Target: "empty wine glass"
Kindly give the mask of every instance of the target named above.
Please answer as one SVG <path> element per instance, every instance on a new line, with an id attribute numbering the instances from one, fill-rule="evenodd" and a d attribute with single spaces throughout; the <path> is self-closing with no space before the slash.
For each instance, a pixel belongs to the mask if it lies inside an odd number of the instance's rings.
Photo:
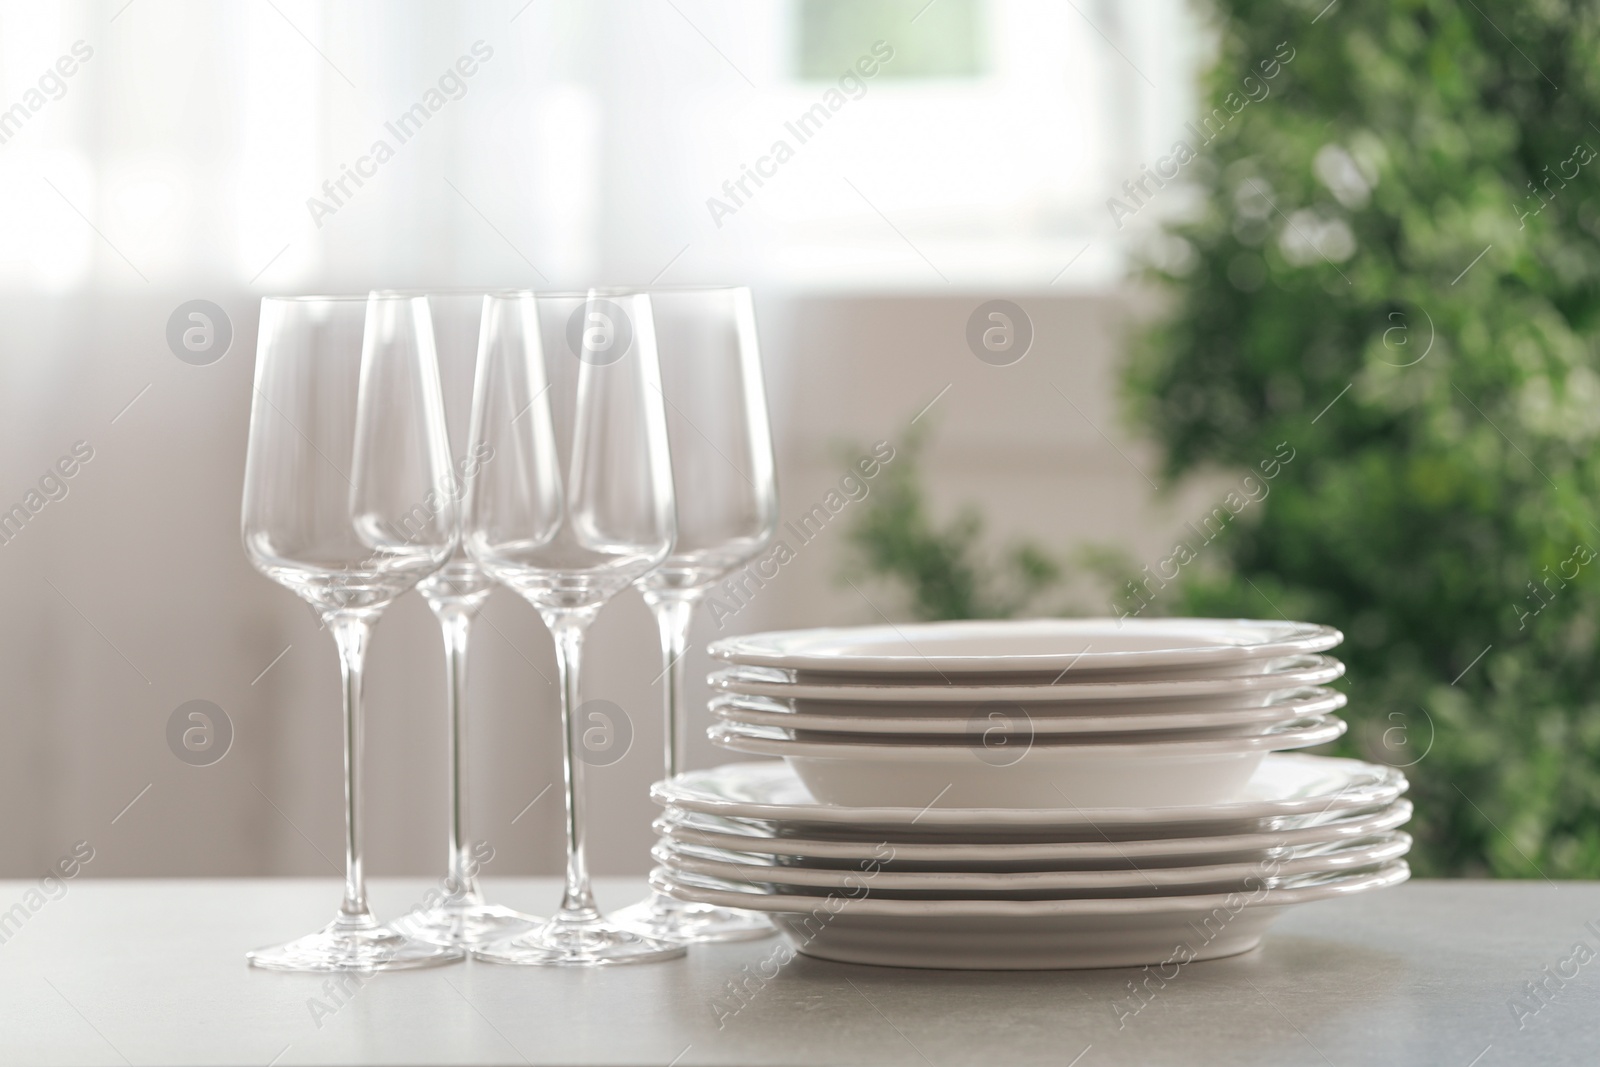
<path id="1" fill-rule="evenodd" d="M 262 303 L 242 513 L 242 532 L 247 555 L 258 570 L 302 596 L 320 615 L 337 642 L 342 672 L 345 758 L 346 876 L 343 901 L 333 921 L 319 932 L 247 955 L 252 965 L 281 970 L 386 970 L 427 966 L 460 959 L 463 951 L 411 938 L 395 927 L 379 924 L 367 906 L 362 860 L 363 663 L 372 627 L 388 604 L 446 561 L 457 544 L 456 505 L 450 490 L 450 462 L 427 301 L 373 294 L 363 298 L 267 298 Z"/>
<path id="2" fill-rule="evenodd" d="M 467 755 L 466 704 L 469 639 L 473 621 L 493 588 L 492 579 L 458 547 L 447 563 L 416 586 L 440 624 L 445 648 L 448 781 L 449 800 L 447 857 L 443 899 L 433 907 L 410 914 L 405 921 L 406 930 L 429 941 L 453 945 L 481 945 L 510 935 L 544 921 L 505 907 L 484 902 L 477 880 L 478 860 L 468 835 L 465 784 Z M 494 456 L 489 446 L 469 447 L 469 427 L 484 297 L 481 292 L 427 293 L 439 368 L 447 433 L 453 459 L 452 486 L 458 505 L 464 496 L 466 486 Z"/>
<path id="3" fill-rule="evenodd" d="M 672 778 L 683 769 L 686 657 L 692 614 L 709 587 L 755 557 L 771 539 L 778 519 L 773 450 L 751 297 L 747 288 L 722 287 L 655 290 L 651 295 L 668 423 L 677 506 L 677 538 L 668 560 L 636 582 L 656 618 L 664 661 L 665 775 Z M 755 913 L 680 901 L 657 891 L 615 915 L 616 922 L 654 937 L 684 941 L 721 941 L 765 937 L 776 932 L 769 920 Z"/>
<path id="4" fill-rule="evenodd" d="M 591 292 L 577 295 L 500 294 L 486 299 L 471 436 L 474 447 L 490 447 L 495 457 L 468 485 L 464 528 L 468 553 L 488 573 L 523 596 L 538 610 L 554 639 L 559 670 L 566 802 L 566 882 L 560 909 L 541 927 L 473 953 L 478 960 L 520 964 L 613 964 L 679 956 L 684 947 L 622 929 L 604 918 L 595 905 L 585 860 L 584 755 L 576 713 L 580 690 L 580 657 L 585 631 L 605 602 L 666 559 L 673 542 L 675 516 L 671 467 L 649 297 L 636 293 Z"/>

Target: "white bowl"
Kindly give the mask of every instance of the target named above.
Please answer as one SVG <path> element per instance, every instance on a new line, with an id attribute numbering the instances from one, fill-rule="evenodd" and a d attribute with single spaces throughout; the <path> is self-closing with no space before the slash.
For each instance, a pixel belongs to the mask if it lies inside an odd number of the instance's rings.
<path id="1" fill-rule="evenodd" d="M 963 808 L 943 801 L 933 806 L 846 807 L 818 802 L 786 762 L 771 760 L 733 763 L 684 773 L 651 786 L 651 798 L 666 808 L 725 818 L 762 821 L 794 831 L 888 835 L 944 833 L 978 835 L 1030 833 L 1100 838 L 1104 835 L 1153 837 L 1254 832 L 1380 808 L 1394 803 L 1409 786 L 1399 769 L 1350 759 L 1294 753 L 1269 754 L 1239 798 L 1224 803 L 1170 808 L 1079 808 L 1029 809 Z"/>
<path id="2" fill-rule="evenodd" d="M 760 728 L 718 723 L 707 732 L 714 744 L 734 751 L 785 758 L 818 801 L 847 806 L 931 806 L 939 802 L 966 807 L 1027 808 L 1162 807 L 1219 803 L 1238 796 L 1268 752 L 1309 747 L 1333 741 L 1346 730 L 1341 719 L 1325 717 L 1277 727 L 1260 735 L 1203 740 L 1094 745 L 1048 744 L 1010 734 L 996 737 L 980 734 L 970 743 L 901 745 L 803 742 L 757 732 Z"/>

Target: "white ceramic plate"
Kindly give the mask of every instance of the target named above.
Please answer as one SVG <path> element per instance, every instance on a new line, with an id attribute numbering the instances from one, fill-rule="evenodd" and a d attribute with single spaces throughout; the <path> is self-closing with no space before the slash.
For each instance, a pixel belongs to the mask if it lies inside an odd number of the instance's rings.
<path id="1" fill-rule="evenodd" d="M 717 816 L 778 821 L 791 827 L 848 828 L 852 833 L 1025 830 L 1099 833 L 1112 828 L 1145 832 L 1150 836 L 1269 828 L 1280 820 L 1372 809 L 1393 803 L 1409 786 L 1398 769 L 1349 759 L 1309 755 L 1274 754 L 1267 756 L 1236 800 L 1220 804 L 1161 809 L 964 809 L 940 803 L 923 808 L 895 807 L 850 808 L 819 803 L 783 761 L 741 762 L 685 773 L 652 786 L 651 796 L 657 803 Z"/>
<path id="2" fill-rule="evenodd" d="M 658 869 L 651 874 L 651 885 L 678 899 L 769 912 L 799 953 L 842 962 L 888 966 L 972 969 L 1052 969 L 1162 965 L 1223 957 L 1254 949 L 1270 924 L 1285 907 L 1397 885 L 1410 875 L 1405 862 L 1398 861 L 1377 870 L 1354 875 L 1308 878 L 1301 884 L 1244 894 L 1210 894 L 1147 898 L 1038 901 L 911 901 L 765 894 L 731 890 L 712 881 L 675 878 Z"/>
<path id="3" fill-rule="evenodd" d="M 1021 704 L 1042 714 L 1148 712 L 1266 705 L 1297 689 L 1327 684 L 1343 675 L 1344 666 L 1328 656 L 1301 656 L 1279 661 L 1264 674 L 1234 677 L 1012 685 L 932 684 L 880 685 L 805 684 L 786 680 L 781 674 L 763 669 L 715 671 L 708 680 L 718 691 L 792 701 L 796 711 L 820 714 L 895 714 L 899 705 L 909 714 L 931 714 L 929 706 L 959 704 L 975 709 L 1002 704 Z"/>
<path id="4" fill-rule="evenodd" d="M 1404 832 L 1387 832 L 1332 849 L 1321 848 L 1289 850 L 1266 867 L 1261 861 L 1167 867 L 1157 866 L 1102 870 L 1008 871 L 911 871 L 883 869 L 876 863 L 865 869 L 809 868 L 729 851 L 666 841 L 656 846 L 652 856 L 670 874 L 698 875 L 731 883 L 756 883 L 784 893 L 794 887 L 848 890 L 867 883 L 873 896 L 903 892 L 1018 895 L 1079 894 L 1144 896 L 1183 889 L 1191 892 L 1253 889 L 1263 882 L 1314 874 L 1343 873 L 1378 866 L 1406 856 L 1412 841 Z"/>
<path id="5" fill-rule="evenodd" d="M 958 806 L 1011 808 L 1102 807 L 1159 807 L 1217 803 L 1237 797 L 1268 752 L 1316 746 L 1336 740 L 1347 728 L 1341 719 L 1327 717 L 1280 725 L 1256 735 L 1197 740 L 1104 744 L 1049 743 L 1008 731 L 975 733 L 970 741 L 954 737 L 946 744 L 800 742 L 783 737 L 781 731 L 719 723 L 707 732 L 713 744 L 736 752 L 784 757 L 818 801 L 845 806 L 926 806 L 942 800 Z"/>
<path id="6" fill-rule="evenodd" d="M 1048 735 L 1213 729 L 1249 734 L 1276 723 L 1333 713 L 1346 705 L 1347 697 L 1339 691 L 1320 687 L 1300 691 L 1266 706 L 1209 710 L 1171 710 L 1163 712 L 1102 715 L 1052 715 L 1035 709 L 987 707 L 972 715 L 959 705 L 930 705 L 931 715 L 899 714 L 884 716 L 874 714 L 822 715 L 791 710 L 791 702 L 727 695 L 714 698 L 709 708 L 715 718 L 733 723 L 811 732 L 910 735 L 973 735 L 975 726 L 980 734 L 1006 719 L 1023 719 L 1021 727 L 1036 736 Z"/>
<path id="7" fill-rule="evenodd" d="M 773 632 L 722 639 L 709 646 L 712 656 L 735 663 L 840 675 L 855 674 L 967 674 L 1067 672 L 1117 670 L 1163 671 L 1254 662 L 1332 649 L 1343 637 L 1331 627 L 1296 622 L 1208 619 L 1101 619 L 984 620 Z"/>
<path id="8" fill-rule="evenodd" d="M 835 860 L 861 863 L 882 862 L 891 855 L 897 863 L 934 863 L 946 870 L 981 870 L 986 865 L 1004 865 L 1001 870 L 1017 869 L 1018 863 L 1144 865 L 1147 861 L 1230 862 L 1265 856 L 1278 849 L 1324 845 L 1353 841 L 1396 829 L 1411 818 L 1412 803 L 1402 799 L 1378 811 L 1297 827 L 1200 836 L 1117 840 L 1021 841 L 929 841 L 864 832 L 853 838 L 826 838 L 774 833 L 772 829 L 694 813 L 675 819 L 671 813 L 655 821 L 653 829 L 673 842 L 757 855 L 787 856 L 800 860 Z"/>

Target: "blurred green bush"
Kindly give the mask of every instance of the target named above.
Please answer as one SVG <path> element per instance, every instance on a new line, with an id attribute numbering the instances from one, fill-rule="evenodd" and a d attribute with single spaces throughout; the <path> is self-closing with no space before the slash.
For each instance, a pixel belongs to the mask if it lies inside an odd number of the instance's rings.
<path id="1" fill-rule="evenodd" d="M 1151 244 L 1152 277 L 1169 293 L 1168 316 L 1135 347 L 1125 379 L 1127 403 L 1137 425 L 1162 445 L 1168 481 L 1207 471 L 1255 470 L 1286 443 L 1295 456 L 1177 578 L 1159 586 L 1103 549 L 1075 564 L 1115 575 L 1114 607 L 1130 612 L 1310 619 L 1343 628 L 1351 729 L 1340 751 L 1406 767 L 1417 806 L 1415 867 L 1420 875 L 1600 877 L 1600 571 L 1595 450 L 1600 431 L 1600 158 L 1600 9 L 1590 4 L 1404 1 L 1373 5 L 1226 1 L 1214 5 L 1221 56 L 1206 80 L 1209 105 L 1230 116 L 1183 166 L 1180 180 L 1203 194 L 1196 209 Z M 911 454 L 852 529 L 858 566 L 905 586 L 921 618 L 1005 615 L 1032 608 L 1071 571 L 1034 546 L 987 554 L 975 514 L 941 525 L 926 510 Z M 1237 107 L 1263 61 L 1292 51 L 1265 98 Z M 1125 583 L 1146 582 L 1148 610 Z"/>

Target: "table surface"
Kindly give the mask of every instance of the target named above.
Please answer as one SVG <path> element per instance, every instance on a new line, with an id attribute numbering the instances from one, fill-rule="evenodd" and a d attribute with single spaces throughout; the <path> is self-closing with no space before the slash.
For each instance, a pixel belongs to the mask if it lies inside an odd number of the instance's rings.
<path id="1" fill-rule="evenodd" d="M 1466 1067 L 1600 1062 L 1600 926 L 1600 883 L 1419 881 L 1371 895 L 1303 906 L 1285 914 L 1259 949 L 1232 959 L 1188 965 L 1133 1017 L 1118 1019 L 1138 970 L 1059 972 L 948 972 L 847 966 L 797 957 L 728 1016 L 727 983 L 757 971 L 776 951 L 775 941 L 697 947 L 677 961 L 591 971 L 464 964 L 424 971 L 383 974 L 335 995 L 326 975 L 269 974 L 246 967 L 244 950 L 311 931 L 330 918 L 339 890 L 330 880 L 77 880 L 51 900 L 31 882 L 0 882 L 0 1017 L 0 1064 L 188 1063 L 277 1065 L 342 1063 L 691 1065 L 698 1064 L 1044 1064 L 1085 1067 L 1113 1064 L 1432 1064 Z M 532 911 L 553 907 L 559 888 L 552 878 L 490 881 L 493 898 Z M 371 894 L 380 916 L 405 910 L 428 889 L 425 880 L 377 880 Z M 602 906 L 616 907 L 642 894 L 643 881 L 613 878 L 599 883 Z"/>

